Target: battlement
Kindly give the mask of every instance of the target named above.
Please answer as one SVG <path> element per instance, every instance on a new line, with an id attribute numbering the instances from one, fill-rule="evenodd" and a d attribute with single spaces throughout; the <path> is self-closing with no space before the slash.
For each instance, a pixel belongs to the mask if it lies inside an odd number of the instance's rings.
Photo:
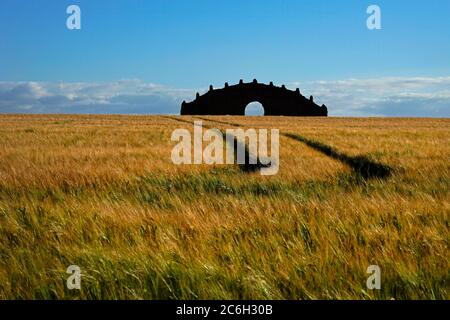
<path id="1" fill-rule="evenodd" d="M 245 83 L 241 79 L 237 85 L 230 85 L 226 82 L 223 88 L 215 89 L 211 85 L 206 93 L 201 96 L 198 92 L 194 101 L 188 103 L 183 101 L 181 108 L 181 115 L 245 115 L 245 109 L 248 104 L 252 102 L 257 102 L 261 103 L 264 109 L 264 115 L 279 116 L 328 116 L 328 111 L 325 105 L 320 106 L 314 103 L 313 95 L 308 98 L 304 97 L 298 88 L 295 91 L 287 89 L 283 84 L 281 87 L 275 86 L 272 81 L 268 84 L 258 83 L 256 79 L 249 83 Z"/>

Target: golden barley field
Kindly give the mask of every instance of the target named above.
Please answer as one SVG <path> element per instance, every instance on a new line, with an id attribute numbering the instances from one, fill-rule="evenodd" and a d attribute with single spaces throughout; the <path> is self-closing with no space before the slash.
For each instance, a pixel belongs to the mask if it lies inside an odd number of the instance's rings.
<path id="1" fill-rule="evenodd" d="M 170 153 L 175 143 L 170 140 L 172 130 L 179 128 L 193 129 L 192 122 L 200 118 L 174 116 L 0 115 L 0 299 L 449 299 L 450 268 L 450 196 L 450 119 L 238 117 L 202 117 L 203 125 L 223 129 L 238 126 L 245 128 L 275 128 L 280 130 L 280 169 L 276 176 L 262 176 L 257 172 L 245 172 L 236 165 L 173 165 Z M 78 265 L 82 270 L 81 290 L 68 290 L 66 268 L 71 265 Z M 379 265 L 381 272 L 381 290 L 369 290 L 366 285 L 368 265 Z M 370 175 L 362 174 L 361 167 L 371 171 Z"/>

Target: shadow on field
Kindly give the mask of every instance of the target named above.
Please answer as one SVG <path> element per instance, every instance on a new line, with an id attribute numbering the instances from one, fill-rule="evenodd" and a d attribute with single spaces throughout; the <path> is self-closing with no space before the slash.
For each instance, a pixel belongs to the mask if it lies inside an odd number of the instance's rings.
<path id="1" fill-rule="evenodd" d="M 355 156 L 350 156 L 340 152 L 330 146 L 320 142 L 303 137 L 297 134 L 291 133 L 286 133 L 282 135 L 298 141 L 299 141 L 316 150 L 332 158 L 340 161 L 344 163 L 350 167 L 354 170 L 356 174 L 366 179 L 373 178 L 386 178 L 390 176 L 392 169 L 390 166 L 380 163 L 376 162 L 368 157 L 363 155 Z"/>
<path id="2" fill-rule="evenodd" d="M 266 165 L 261 163 L 259 157 L 251 154 L 249 150 L 247 145 L 238 140 L 235 136 L 228 134 L 223 131 L 221 131 L 223 135 L 225 144 L 227 141 L 227 136 L 234 141 L 233 145 L 234 151 L 235 163 L 237 163 L 237 153 L 240 148 L 245 151 L 245 162 L 242 164 L 238 164 L 241 171 L 249 173 L 258 171 L 262 168 L 266 167 L 270 167 L 270 163 Z"/>
<path id="3" fill-rule="evenodd" d="M 227 138 L 234 141 L 233 145 L 234 151 L 235 163 L 237 163 L 236 159 L 238 150 L 241 148 L 244 150 L 245 158 L 245 162 L 239 165 L 240 170 L 244 172 L 249 173 L 255 172 L 265 167 L 270 167 L 270 163 L 266 165 L 266 164 L 261 163 L 260 159 L 256 156 L 252 155 L 249 151 L 248 146 L 239 141 L 236 137 L 228 134 L 224 130 L 220 130 L 223 137 L 223 140 L 226 145 L 227 141 Z M 173 120 L 185 123 L 188 123 L 194 126 L 194 122 L 187 120 L 173 117 L 169 116 L 162 116 L 164 117 Z M 201 120 L 219 122 L 205 118 L 195 117 Z M 235 125 L 230 123 L 220 122 L 220 123 L 234 126 L 239 127 L 239 125 Z M 211 127 L 203 124 L 202 127 L 209 129 L 214 129 Z"/>
<path id="4" fill-rule="evenodd" d="M 213 122 L 225 125 L 228 125 L 236 127 L 241 127 L 241 125 L 229 122 L 222 121 L 208 118 L 200 117 L 196 116 L 198 117 L 195 117 L 195 118 L 206 121 Z"/>
<path id="5" fill-rule="evenodd" d="M 249 160 L 250 158 L 254 159 L 255 157 L 252 155 L 250 153 L 247 145 L 244 145 L 245 151 L 245 164 L 241 165 L 240 164 L 240 169 L 244 172 L 254 172 L 259 170 L 262 168 L 266 168 L 271 166 L 271 163 L 270 163 L 266 165 L 261 163 L 260 158 L 256 157 L 256 164 L 251 164 Z M 224 125 L 227 125 L 239 128 L 243 126 L 234 123 L 217 120 L 212 119 L 204 117 L 200 117 L 196 116 L 195 118 L 202 120 L 216 123 Z M 238 144 L 241 148 L 242 143 L 240 142 L 235 138 L 234 139 L 234 153 L 236 156 Z M 224 134 L 224 138 L 226 134 L 222 129 L 222 133 Z"/>
<path id="6" fill-rule="evenodd" d="M 388 165 L 377 162 L 364 155 L 354 156 L 350 156 L 337 150 L 330 146 L 321 142 L 306 138 L 300 135 L 292 133 L 282 133 L 282 135 L 303 143 L 312 148 L 326 155 L 347 165 L 360 177 L 365 179 L 376 178 L 388 178 L 392 173 L 392 168 Z M 240 169 L 245 172 L 254 172 L 263 167 L 259 159 L 256 160 L 256 164 L 250 164 L 249 158 L 254 158 L 254 156 L 250 154 L 246 144 L 245 147 L 245 164 L 240 165 Z M 196 117 L 201 120 L 237 127 L 241 127 L 241 125 L 234 123 L 216 120 L 208 118 Z M 166 118 L 192 124 L 193 126 L 193 122 L 187 120 L 171 117 Z M 235 154 L 238 146 L 240 143 L 237 139 L 233 137 Z M 226 133 L 221 130 L 225 143 L 226 141 Z M 206 129 L 211 127 L 203 125 Z"/>

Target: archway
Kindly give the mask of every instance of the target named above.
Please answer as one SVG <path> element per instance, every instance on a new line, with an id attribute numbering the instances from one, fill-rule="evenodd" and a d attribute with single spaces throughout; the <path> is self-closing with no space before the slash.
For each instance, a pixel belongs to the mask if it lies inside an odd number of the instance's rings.
<path id="1" fill-rule="evenodd" d="M 263 116 L 265 115 L 265 111 L 263 105 L 260 103 L 255 101 L 248 104 L 245 109 L 245 116 Z"/>
<path id="2" fill-rule="evenodd" d="M 230 85 L 226 82 L 223 88 L 214 89 L 212 85 L 204 95 L 197 93 L 195 100 L 190 102 L 182 101 L 180 115 L 241 115 L 290 116 L 327 116 L 328 112 L 326 105 L 319 106 L 315 103 L 313 97 L 308 98 L 303 95 L 298 88 L 295 91 L 287 89 L 283 84 L 281 87 L 276 86 L 271 82 L 269 85 L 258 83 L 255 78 L 251 83 L 245 83 L 241 79 L 237 85 Z M 263 105 L 264 113 L 260 107 L 255 109 L 254 104 L 247 106 L 251 101 L 258 101 Z"/>

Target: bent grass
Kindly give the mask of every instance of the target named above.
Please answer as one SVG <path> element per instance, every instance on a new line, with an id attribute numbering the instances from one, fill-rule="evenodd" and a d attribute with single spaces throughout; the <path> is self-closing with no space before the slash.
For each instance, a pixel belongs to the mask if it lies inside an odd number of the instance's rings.
<path id="1" fill-rule="evenodd" d="M 280 173 L 272 178 L 244 172 L 235 166 L 173 166 L 170 159 L 172 130 L 181 126 L 191 130 L 190 124 L 159 116 L 41 116 L 1 115 L 0 120 L 0 298 L 5 299 L 391 299 L 449 299 L 449 191 L 450 123 L 448 119 L 372 119 L 261 117 L 204 117 L 210 125 L 223 129 L 233 123 L 246 127 L 279 128 L 281 133 L 291 133 L 305 141 L 280 135 Z M 338 157 L 330 157 L 304 141 L 319 142 L 348 158 L 365 155 L 369 160 L 391 167 L 389 177 L 363 178 Z M 83 273 L 80 292 L 66 289 L 67 267 L 73 264 L 79 265 Z M 381 290 L 366 289 L 366 268 L 372 264 L 379 265 L 382 273 Z M 194 117 L 179 117 L 193 123 Z"/>

